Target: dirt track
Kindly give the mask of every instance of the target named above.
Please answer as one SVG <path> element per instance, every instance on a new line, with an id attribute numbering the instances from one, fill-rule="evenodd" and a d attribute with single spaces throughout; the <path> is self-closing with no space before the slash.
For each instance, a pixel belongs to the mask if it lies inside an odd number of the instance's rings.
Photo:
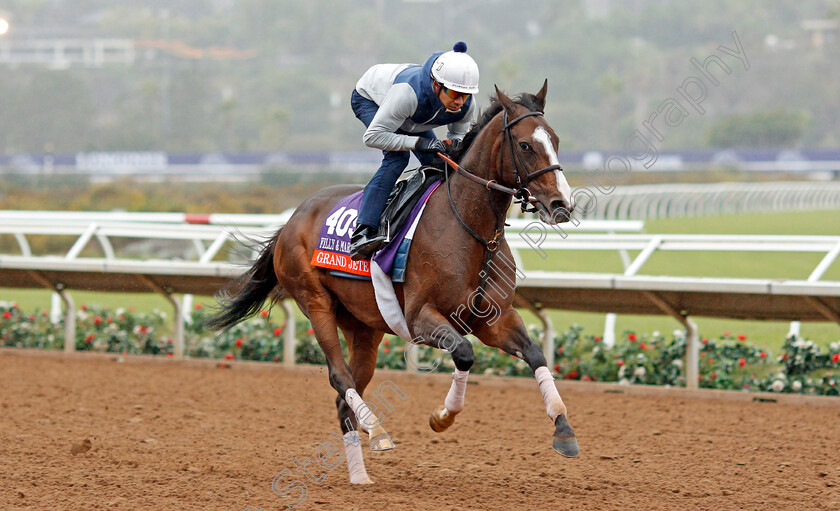
<path id="1" fill-rule="evenodd" d="M 311 462 L 312 473 L 327 477 L 320 485 L 308 482 L 308 496 L 297 510 L 493 509 L 506 510 L 579 509 L 790 509 L 839 510 L 840 502 L 840 407 L 795 406 L 776 403 L 719 401 L 675 395 L 645 396 L 615 394 L 559 382 L 583 454 L 576 460 L 562 458 L 551 450 L 552 427 L 535 382 L 477 378 L 468 388 L 465 408 L 450 431 L 437 435 L 427 425 L 428 412 L 443 401 L 448 385 L 446 377 L 382 372 L 373 381 L 393 380 L 408 397 L 389 399 L 395 407 L 382 424 L 398 445 L 394 451 L 364 454 L 374 486 L 350 487 L 345 465 L 325 474 Z M 76 510 L 81 509 L 186 509 L 265 510 L 284 509 L 293 496 L 280 497 L 271 491 L 272 478 L 285 468 L 293 472 L 283 482 L 299 479 L 292 461 L 308 457 L 337 430 L 333 393 L 323 368 L 206 368 L 166 361 L 118 363 L 103 357 L 0 353 L 0 509 Z"/>

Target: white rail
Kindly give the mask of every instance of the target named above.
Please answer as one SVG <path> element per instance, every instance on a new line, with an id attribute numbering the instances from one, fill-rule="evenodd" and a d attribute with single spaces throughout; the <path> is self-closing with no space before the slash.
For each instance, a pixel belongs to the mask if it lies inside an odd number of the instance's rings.
<path id="1" fill-rule="evenodd" d="M 811 210 L 827 210 L 840 208 L 840 182 L 768 182 L 697 184 L 672 184 L 625 186 L 616 187 L 610 194 L 596 193 L 595 205 L 586 203 L 586 196 L 581 193 L 579 211 L 585 211 L 582 217 L 586 219 L 641 220 L 660 218 L 710 216 L 716 215 L 776 211 Z"/>

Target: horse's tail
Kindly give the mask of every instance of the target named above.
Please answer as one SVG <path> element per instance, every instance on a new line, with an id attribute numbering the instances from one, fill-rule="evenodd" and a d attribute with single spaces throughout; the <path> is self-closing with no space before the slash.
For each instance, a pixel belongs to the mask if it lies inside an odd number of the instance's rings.
<path id="1" fill-rule="evenodd" d="M 216 313 L 206 320 L 205 325 L 212 329 L 224 329 L 258 313 L 269 296 L 275 301 L 282 296 L 282 288 L 273 293 L 278 285 L 278 280 L 273 267 L 275 249 L 279 238 L 280 230 L 274 236 L 264 241 L 259 255 L 249 270 L 218 293 L 216 297 L 219 307 Z"/>

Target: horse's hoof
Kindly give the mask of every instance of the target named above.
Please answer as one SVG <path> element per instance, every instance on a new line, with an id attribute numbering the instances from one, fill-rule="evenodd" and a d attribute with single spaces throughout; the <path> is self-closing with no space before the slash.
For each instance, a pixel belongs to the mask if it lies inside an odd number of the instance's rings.
<path id="1" fill-rule="evenodd" d="M 434 410 L 430 415 L 429 419 L 429 423 L 432 430 L 439 433 L 444 431 L 454 424 L 455 415 L 448 412 L 442 404 Z"/>
<path id="2" fill-rule="evenodd" d="M 555 420 L 556 429 L 553 438 L 553 447 L 555 451 L 565 457 L 574 458 L 580 454 L 579 446 L 574 433 L 567 421 L 565 415 L 559 415 Z"/>
<path id="3" fill-rule="evenodd" d="M 363 484 L 365 485 L 370 484 L 374 484 L 374 482 L 368 477 L 360 481 L 351 481 L 351 484 Z"/>
<path id="4" fill-rule="evenodd" d="M 370 438 L 370 451 L 384 451 L 394 449 L 395 445 L 391 439 L 388 433 L 381 433 L 374 436 Z"/>

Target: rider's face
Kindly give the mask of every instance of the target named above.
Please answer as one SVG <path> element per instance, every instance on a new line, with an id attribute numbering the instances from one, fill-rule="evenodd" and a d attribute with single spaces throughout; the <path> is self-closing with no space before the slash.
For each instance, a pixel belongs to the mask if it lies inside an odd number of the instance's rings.
<path id="1" fill-rule="evenodd" d="M 463 94 L 448 90 L 439 83 L 435 82 L 435 89 L 441 102 L 448 111 L 455 112 L 459 111 L 466 101 L 469 95 Z"/>

